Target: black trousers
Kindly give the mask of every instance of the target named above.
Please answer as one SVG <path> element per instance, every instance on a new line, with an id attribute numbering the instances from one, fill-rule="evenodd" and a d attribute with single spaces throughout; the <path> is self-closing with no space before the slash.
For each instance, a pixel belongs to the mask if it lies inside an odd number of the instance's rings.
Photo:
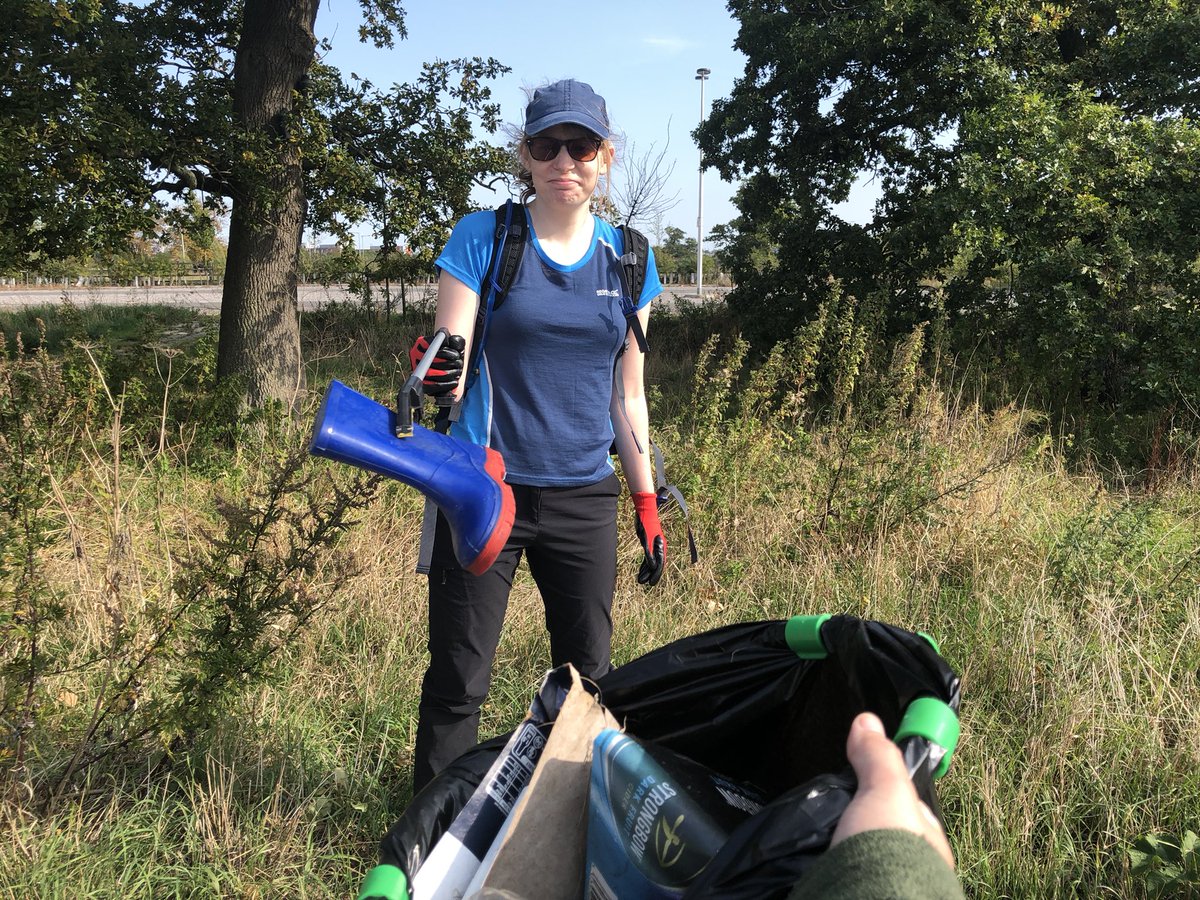
<path id="1" fill-rule="evenodd" d="M 517 565 L 524 554 L 543 601 L 554 667 L 570 662 L 586 677 L 596 678 L 609 672 L 612 629 L 611 609 L 616 577 L 616 507 L 621 485 L 615 474 L 585 487 L 543 488 L 514 485 L 515 519 L 511 536 L 492 567 L 479 577 L 462 570 L 454 557 L 448 525 L 439 513 L 429 580 L 429 641 L 430 663 L 423 680 L 414 758 L 414 793 L 461 754 L 477 744 L 480 710 L 488 692 L 493 662 Z"/>

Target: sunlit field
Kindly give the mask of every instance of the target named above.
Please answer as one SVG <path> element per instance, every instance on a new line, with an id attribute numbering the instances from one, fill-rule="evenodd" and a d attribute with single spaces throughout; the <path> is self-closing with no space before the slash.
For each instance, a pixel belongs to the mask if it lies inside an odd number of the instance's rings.
<path id="1" fill-rule="evenodd" d="M 315 404 L 332 376 L 384 402 L 394 399 L 411 340 L 429 326 L 428 308 L 387 319 L 342 306 L 304 316 L 308 388 L 295 418 L 276 410 L 245 420 L 212 383 L 214 319 L 141 310 L 132 323 L 91 307 L 0 315 L 7 346 L 0 368 L 0 785 L 3 789 L 0 897 L 353 897 L 385 831 L 407 804 L 418 692 L 425 663 L 425 583 L 414 572 L 422 501 L 414 491 L 305 454 Z M 1179 840 L 1200 828 L 1200 489 L 1190 461 L 1156 477 L 1116 475 L 1034 407 L 975 403 L 970 373 L 953 373 L 920 334 L 850 360 L 830 329 L 805 331 L 764 357 L 749 352 L 722 306 L 688 306 L 652 320 L 648 372 L 654 435 L 690 505 L 700 562 L 689 564 L 682 517 L 668 516 L 669 570 L 655 589 L 639 587 L 632 507 L 623 498 L 613 657 L 618 665 L 678 637 L 734 622 L 845 612 L 931 633 L 962 678 L 962 741 L 939 791 L 965 890 L 971 898 L 1144 897 L 1152 888 L 1130 851 L 1145 834 Z M 483 724 L 483 737 L 506 732 L 520 720 L 550 660 L 538 593 L 523 571 L 513 593 Z"/>

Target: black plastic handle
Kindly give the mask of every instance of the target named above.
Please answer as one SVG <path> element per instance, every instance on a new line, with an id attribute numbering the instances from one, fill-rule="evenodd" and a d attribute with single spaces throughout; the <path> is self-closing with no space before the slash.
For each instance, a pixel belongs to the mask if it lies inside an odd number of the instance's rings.
<path id="1" fill-rule="evenodd" d="M 412 436 L 413 424 L 419 420 L 424 396 L 423 381 L 443 343 L 449 338 L 448 328 L 442 327 L 437 330 L 421 360 L 399 391 L 396 402 L 397 410 L 395 428 L 395 436 L 399 438 Z"/>

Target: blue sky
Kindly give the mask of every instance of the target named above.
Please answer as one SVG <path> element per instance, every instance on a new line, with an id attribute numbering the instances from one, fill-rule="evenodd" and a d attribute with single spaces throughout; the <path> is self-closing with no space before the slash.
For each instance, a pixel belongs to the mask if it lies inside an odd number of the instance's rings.
<path id="1" fill-rule="evenodd" d="M 664 219 L 694 236 L 697 224 L 699 152 L 690 134 L 700 118 L 700 85 L 695 76 L 699 66 L 712 70 L 703 90 L 706 114 L 714 97 L 727 96 L 744 68 L 745 58 L 732 47 L 739 26 L 722 3 L 711 0 L 603 0 L 597 3 L 515 3 L 502 0 L 410 0 L 405 4 L 408 38 L 389 51 L 358 43 L 359 5 L 357 0 L 326 0 L 317 17 L 317 33 L 333 45 L 326 62 L 383 86 L 415 79 L 424 61 L 474 56 L 493 57 L 513 70 L 492 85 L 505 122 L 520 124 L 526 100 L 523 89 L 568 76 L 589 83 L 605 97 L 613 122 L 640 155 L 654 145 L 676 160 L 668 195 L 678 192 L 678 203 Z M 731 199 L 735 186 L 722 182 L 714 170 L 704 172 L 704 233 L 737 215 Z M 476 199 L 491 204 L 485 192 Z"/>

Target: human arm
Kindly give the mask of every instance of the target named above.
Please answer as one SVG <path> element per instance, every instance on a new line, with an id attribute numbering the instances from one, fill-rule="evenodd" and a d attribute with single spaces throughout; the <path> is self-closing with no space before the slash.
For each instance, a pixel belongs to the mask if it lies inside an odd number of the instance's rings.
<path id="1" fill-rule="evenodd" d="M 937 851 L 953 870 L 954 864 L 953 854 L 940 823 L 926 804 L 920 800 L 905 767 L 899 748 L 888 739 L 882 722 L 873 713 L 862 713 L 853 721 L 847 741 L 847 756 L 856 774 L 858 785 L 854 798 L 842 816 L 832 838 L 831 847 L 860 832 L 882 828 L 900 828 L 921 836 Z"/>
<path id="2" fill-rule="evenodd" d="M 463 370 L 470 361 L 479 299 L 479 287 L 485 279 L 491 255 L 494 214 L 484 211 L 466 216 L 456 224 L 445 247 L 435 262 L 439 275 L 435 322 L 431 337 L 443 326 L 450 336 L 431 368 L 431 376 L 425 379 L 426 393 L 432 396 L 444 397 L 448 395 L 460 396 Z M 419 338 L 409 356 L 414 369 L 421 360 L 428 345 L 428 339 Z"/>
<path id="3" fill-rule="evenodd" d="M 462 370 L 470 359 L 471 344 L 473 339 L 474 323 L 479 300 L 478 295 L 475 291 L 452 274 L 442 270 L 439 276 L 434 332 L 444 327 L 451 336 L 460 336 L 462 343 L 459 358 L 459 377 L 451 390 L 440 391 L 458 396 L 462 387 Z M 413 349 L 411 362 L 415 368 L 420 359 L 418 349 L 424 339 L 420 337 Z M 427 392 L 431 393 L 427 384 Z"/>
<path id="4" fill-rule="evenodd" d="M 644 354 L 639 350 L 631 327 L 626 336 L 627 348 L 620 359 L 610 404 L 610 416 L 614 426 L 615 443 L 625 477 L 634 502 L 638 535 L 646 557 L 637 575 L 639 582 L 651 586 L 657 583 L 665 566 L 666 543 L 657 514 L 657 502 L 649 441 L 648 410 L 644 387 Z M 643 335 L 648 330 L 649 304 L 637 312 Z"/>
<path id="5" fill-rule="evenodd" d="M 888 739 L 878 716 L 864 712 L 853 721 L 847 743 L 847 755 L 858 779 L 858 788 L 833 834 L 830 849 L 807 871 L 790 896 L 790 900 L 837 900 L 841 898 L 913 900 L 961 900 L 963 894 L 953 870 L 953 854 L 939 822 L 915 791 L 898 748 Z"/>
<path id="6" fill-rule="evenodd" d="M 638 348 L 631 327 L 626 336 L 627 348 L 620 358 L 610 404 L 610 413 L 614 428 L 615 442 L 627 485 L 631 493 L 653 492 L 655 488 L 649 445 L 648 410 L 644 386 L 644 355 Z M 644 334 L 648 327 L 649 305 L 638 311 L 637 316 Z"/>
<path id="7" fill-rule="evenodd" d="M 926 840 L 907 830 L 899 828 L 881 828 L 855 834 L 824 853 L 805 873 L 789 895 L 788 900 L 964 900 L 962 889 L 954 873 L 939 854 Z"/>

